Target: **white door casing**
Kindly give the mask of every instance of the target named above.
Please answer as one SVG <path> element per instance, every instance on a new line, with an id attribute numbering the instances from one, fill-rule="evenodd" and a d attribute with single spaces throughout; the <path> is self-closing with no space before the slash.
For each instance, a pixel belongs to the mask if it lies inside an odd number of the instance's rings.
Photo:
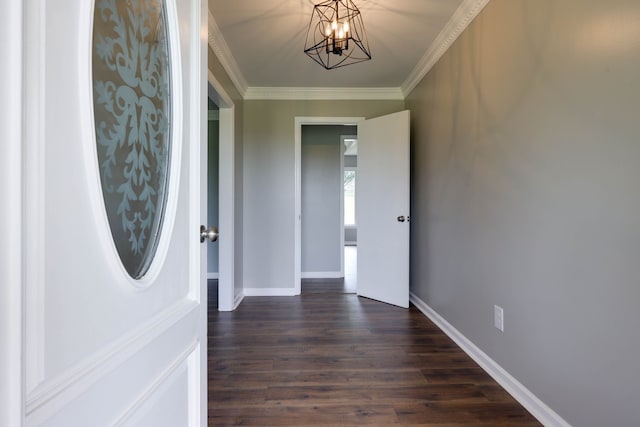
<path id="1" fill-rule="evenodd" d="M 358 236 L 357 291 L 358 295 L 406 308 L 409 304 L 409 264 L 410 166 L 409 131 L 410 111 L 404 111 L 376 118 L 358 122 L 358 176 L 356 184 L 356 213 L 358 228 Z"/>
<path id="2" fill-rule="evenodd" d="M 238 306 L 242 299 L 243 295 L 235 295 L 235 263 L 234 259 L 235 247 L 234 243 L 235 229 L 235 200 L 235 173 L 234 124 L 235 108 L 232 100 L 222 85 L 209 70 L 208 73 L 208 81 L 215 92 L 215 102 L 219 109 L 219 171 L 219 184 L 218 199 L 219 213 L 218 226 L 220 233 L 217 244 L 219 244 L 219 268 L 218 311 L 232 311 Z M 206 152 L 203 158 L 207 159 Z"/>
<path id="3" fill-rule="evenodd" d="M 158 249 L 148 273 L 140 280 L 131 279 L 123 268 L 113 244 L 102 200 L 92 110 L 91 52 L 93 3 L 79 0 L 25 0 L 22 4 L 21 34 L 24 38 L 24 74 L 17 83 L 24 94 L 23 135 L 3 149 L 24 173 L 9 171 L 12 177 L 23 179 L 19 198 L 13 191 L 11 200 L 20 206 L 1 209 L 21 235 L 18 242 L 14 236 L 2 246 L 3 252 L 13 249 L 20 254 L 19 262 L 11 261 L 12 272 L 18 267 L 20 274 L 8 274 L 10 296 L 20 304 L 8 313 L 14 321 L 8 328 L 13 343 L 20 342 L 22 358 L 15 358 L 16 350 L 0 360 L 3 371 L 11 371 L 8 380 L 14 399 L 1 405 L 11 426 L 83 426 L 87 425 L 202 426 L 207 424 L 206 345 L 206 246 L 199 243 L 198 233 L 204 207 L 201 148 L 206 145 L 206 3 L 196 0 L 167 0 L 167 10 L 174 95 L 173 124 L 179 127 L 173 141 L 174 157 L 170 167 L 169 194 Z"/>

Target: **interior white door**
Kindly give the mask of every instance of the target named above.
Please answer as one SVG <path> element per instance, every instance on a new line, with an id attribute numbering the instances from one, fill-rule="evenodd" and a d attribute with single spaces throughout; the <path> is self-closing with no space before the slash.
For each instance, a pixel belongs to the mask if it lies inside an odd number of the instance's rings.
<path id="1" fill-rule="evenodd" d="M 356 219 L 358 234 L 357 291 L 358 295 L 406 308 L 409 304 L 409 226 L 410 204 L 409 170 L 410 166 L 409 135 L 410 111 L 403 111 L 385 116 L 358 122 L 358 167 L 356 185 Z"/>
<path id="2" fill-rule="evenodd" d="M 204 426 L 207 422 L 206 385 L 206 269 L 198 232 L 202 217 L 201 147 L 206 145 L 206 3 L 196 0 L 24 0 L 25 99 L 24 172 L 24 259 L 22 317 L 23 363 L 20 395 L 21 426 Z M 138 269 L 124 254 L 125 249 L 138 254 L 150 247 Z M 166 181 L 155 183 L 148 176 L 155 170 L 166 170 Z M 159 134 L 168 135 L 171 149 L 158 148 Z M 152 211 L 162 218 L 150 228 L 145 228 Z M 93 44 L 93 33 L 99 19 L 104 30 Z M 99 107 L 111 113 L 111 118 L 97 120 Z M 116 77 L 98 75 L 100 67 L 111 69 Z M 154 64 L 163 61 L 168 71 L 163 75 Z M 116 195 L 121 202 L 114 211 L 110 197 Z M 129 238 L 114 237 L 115 228 Z M 167 149 L 168 160 L 156 155 Z M 158 98 L 169 107 L 161 111 Z M 154 226 L 159 239 L 153 245 Z M 157 46 L 165 44 L 167 56 Z M 95 55 L 104 61 L 98 66 Z"/>

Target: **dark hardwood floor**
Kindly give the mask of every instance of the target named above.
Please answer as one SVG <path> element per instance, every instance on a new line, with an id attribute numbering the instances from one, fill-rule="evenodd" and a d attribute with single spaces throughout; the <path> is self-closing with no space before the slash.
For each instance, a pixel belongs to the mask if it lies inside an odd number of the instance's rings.
<path id="1" fill-rule="evenodd" d="M 347 426 L 365 425 L 478 426 L 536 426 L 541 425 L 415 307 L 406 310 L 344 293 L 344 287 L 338 283 L 314 281 L 303 285 L 303 294 L 298 297 L 247 297 L 235 312 L 217 313 L 215 297 L 210 298 L 209 329 L 209 425 L 309 426 L 316 425 Z"/>

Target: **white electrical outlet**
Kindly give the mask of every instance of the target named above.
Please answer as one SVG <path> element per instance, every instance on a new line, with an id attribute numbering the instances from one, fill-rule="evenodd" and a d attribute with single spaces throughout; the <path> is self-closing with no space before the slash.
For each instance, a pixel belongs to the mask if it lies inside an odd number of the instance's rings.
<path id="1" fill-rule="evenodd" d="M 499 306 L 495 305 L 494 306 L 494 326 L 501 331 L 504 331 L 504 315 L 503 308 Z"/>

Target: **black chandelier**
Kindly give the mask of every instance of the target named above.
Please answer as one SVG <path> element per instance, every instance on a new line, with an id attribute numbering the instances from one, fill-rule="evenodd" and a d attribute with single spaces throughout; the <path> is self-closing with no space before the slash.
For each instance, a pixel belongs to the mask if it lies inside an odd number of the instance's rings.
<path id="1" fill-rule="evenodd" d="M 315 5 L 308 30 L 304 52 L 315 61 L 328 70 L 372 59 L 371 56 L 360 11 L 351 0 L 329 0 Z"/>

